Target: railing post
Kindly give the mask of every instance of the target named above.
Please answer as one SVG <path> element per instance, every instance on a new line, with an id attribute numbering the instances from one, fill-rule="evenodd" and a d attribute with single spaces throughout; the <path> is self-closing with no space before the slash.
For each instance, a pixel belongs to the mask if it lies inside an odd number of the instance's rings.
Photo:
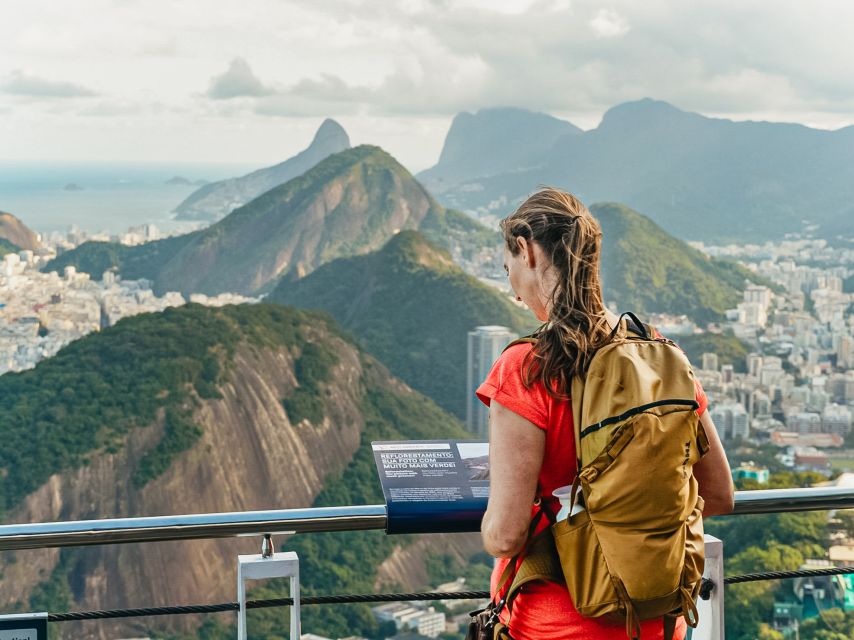
<path id="1" fill-rule="evenodd" d="M 293 600 L 290 613 L 290 640 L 299 640 L 301 635 L 300 611 L 299 562 L 297 554 L 293 552 L 273 553 L 273 546 L 269 535 L 265 535 L 264 541 L 262 545 L 262 555 L 238 555 L 238 640 L 247 640 L 246 581 L 250 579 L 262 579 L 288 577 L 290 582 L 290 596 Z"/>
<path id="2" fill-rule="evenodd" d="M 705 535 L 705 561 L 704 578 L 712 581 L 714 585 L 709 600 L 700 599 L 698 603 L 699 625 L 688 637 L 692 640 L 724 640 L 724 569 L 723 544 L 721 540 L 709 535 Z"/>

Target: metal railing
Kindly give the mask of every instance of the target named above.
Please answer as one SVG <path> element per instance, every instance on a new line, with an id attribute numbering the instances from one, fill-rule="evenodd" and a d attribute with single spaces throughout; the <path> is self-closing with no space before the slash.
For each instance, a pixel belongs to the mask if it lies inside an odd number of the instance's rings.
<path id="1" fill-rule="evenodd" d="M 169 541 L 277 534 L 389 529 L 389 518 L 385 505 L 353 506 L 241 512 L 4 525 L 0 527 L 0 550 L 11 550 L 140 542 Z M 854 508 L 854 489 L 825 487 L 817 488 L 746 491 L 736 493 L 734 515 Z M 713 587 L 698 604 L 703 622 L 692 637 L 696 640 L 723 640 L 723 590 L 719 587 L 727 582 L 774 578 L 778 576 L 762 574 L 724 578 L 721 541 L 706 536 L 706 577 Z M 288 597 L 255 602 L 240 598 L 238 603 L 228 603 L 65 613 L 33 614 L 51 622 L 224 611 L 245 611 L 252 607 L 296 606 L 296 601 Z M 307 598 L 318 602 L 344 602 L 413 599 L 433 599 L 444 594 L 425 593 L 421 594 L 336 595 Z M 467 512 L 462 523 L 458 520 L 453 523 L 454 531 L 479 529 L 482 514 Z M 424 533 L 442 532 L 435 522 L 424 522 Z M 471 592 L 460 596 L 481 597 L 486 593 Z M 272 548 L 268 537 L 264 544 Z"/>
<path id="2" fill-rule="evenodd" d="M 123 543 L 185 540 L 275 534 L 387 529 L 388 521 L 385 504 L 359 506 L 333 507 L 112 519 L 4 525 L 0 526 L 0 550 L 10 550 Z M 747 491 L 736 492 L 734 515 L 741 515 L 780 512 L 825 510 L 854 508 L 854 489 L 827 487 Z M 479 531 L 480 518 L 473 518 L 466 524 L 469 531 Z M 443 532 L 429 528 L 430 523 L 425 523 L 424 533 Z"/>

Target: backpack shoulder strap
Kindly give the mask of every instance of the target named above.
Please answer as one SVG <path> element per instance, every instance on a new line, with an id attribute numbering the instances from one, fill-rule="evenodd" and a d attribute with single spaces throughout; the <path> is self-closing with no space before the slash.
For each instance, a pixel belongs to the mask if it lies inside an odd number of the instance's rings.
<path id="1" fill-rule="evenodd" d="M 641 322 L 636 314 L 632 312 L 623 312 L 620 317 L 620 322 L 625 316 L 627 319 L 627 329 L 632 332 L 644 338 L 651 338 L 654 334 L 649 332 L 650 327 L 647 325 Z"/>
<path id="2" fill-rule="evenodd" d="M 518 556 L 522 558 L 515 573 L 505 584 L 509 583 L 503 599 L 508 610 L 512 612 L 512 606 L 516 596 L 524 585 L 535 580 L 547 580 L 555 582 L 563 582 L 564 578 L 554 542 L 551 526 L 547 526 L 544 530 L 535 535 L 538 522 L 545 516 L 548 520 L 550 525 L 554 524 L 555 518 L 541 503 L 536 515 L 532 519 L 529 529 L 528 537 L 525 546 Z M 502 579 L 507 579 L 509 575 L 502 575 Z"/>
<path id="3" fill-rule="evenodd" d="M 550 526 L 540 533 L 532 540 L 519 568 L 507 592 L 506 599 L 508 608 L 512 608 L 513 601 L 521 588 L 528 583 L 537 580 L 544 580 L 559 583 L 563 583 L 564 579 Z"/>

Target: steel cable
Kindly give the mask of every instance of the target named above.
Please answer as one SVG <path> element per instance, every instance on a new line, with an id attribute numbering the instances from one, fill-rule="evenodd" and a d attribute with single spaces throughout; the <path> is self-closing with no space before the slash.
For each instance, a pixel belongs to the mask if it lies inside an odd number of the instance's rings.
<path id="1" fill-rule="evenodd" d="M 219 604 L 172 606 L 62 613 L 48 615 L 48 622 L 58 622 L 171 615 L 216 613 L 239 610 L 239 605 L 235 602 Z M 464 591 L 462 592 L 435 592 L 347 595 L 306 596 L 300 598 L 300 605 L 343 604 L 408 601 L 421 601 L 467 599 L 476 600 L 489 598 L 489 591 Z M 854 574 L 854 567 L 836 567 L 832 568 L 774 572 L 766 572 L 727 577 L 723 582 L 728 585 L 757 581 Z M 272 599 L 247 601 L 246 608 L 253 609 L 286 606 L 292 606 L 293 598 Z M 715 586 L 712 581 L 704 579 L 701 589 L 701 597 L 707 600 Z"/>

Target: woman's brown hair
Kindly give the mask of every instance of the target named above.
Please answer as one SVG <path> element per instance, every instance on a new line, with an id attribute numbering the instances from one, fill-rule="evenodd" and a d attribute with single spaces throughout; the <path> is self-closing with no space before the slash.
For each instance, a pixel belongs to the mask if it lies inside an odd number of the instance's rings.
<path id="1" fill-rule="evenodd" d="M 571 194 L 555 188 L 544 188 L 531 196 L 513 213 L 500 223 L 506 245 L 511 254 L 517 255 L 520 250 L 516 238 L 522 237 L 539 245 L 551 261 L 551 269 L 557 270 L 555 289 L 550 293 L 551 303 L 548 320 L 535 334 L 538 339 L 523 370 L 523 382 L 527 387 L 539 380 L 551 396 L 568 398 L 572 377 L 585 373 L 595 352 L 610 340 L 611 333 L 602 296 L 600 276 L 601 229 L 597 221 L 577 198 Z"/>

